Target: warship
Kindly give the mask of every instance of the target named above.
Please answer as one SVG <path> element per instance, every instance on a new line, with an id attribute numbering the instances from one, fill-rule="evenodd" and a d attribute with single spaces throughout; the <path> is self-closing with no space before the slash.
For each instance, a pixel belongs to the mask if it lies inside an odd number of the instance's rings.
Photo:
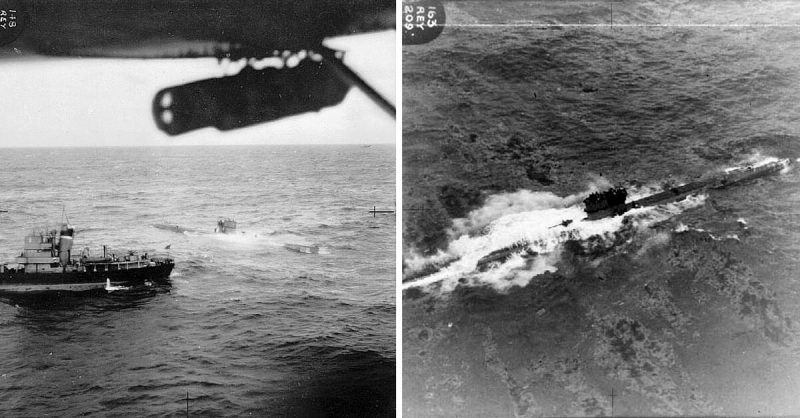
<path id="1" fill-rule="evenodd" d="M 23 252 L 16 258 L 14 263 L 4 263 L 0 265 L 0 293 L 9 294 L 39 293 L 46 292 L 82 292 L 108 288 L 130 287 L 144 285 L 149 282 L 156 283 L 168 277 L 174 267 L 173 259 L 165 257 L 148 257 L 147 253 L 141 255 L 133 251 L 122 252 L 120 257 L 115 254 L 109 255 L 104 245 L 102 256 L 92 256 L 86 247 L 77 255 L 72 255 L 72 248 L 75 231 L 71 225 L 63 224 L 59 230 L 35 231 L 26 237 Z"/>
<path id="2" fill-rule="evenodd" d="M 721 189 L 750 180 L 777 173 L 791 166 L 793 160 L 787 159 L 778 159 L 759 164 L 754 164 L 727 169 L 720 173 L 707 178 L 677 186 L 667 188 L 657 193 L 635 200 L 627 202 L 628 193 L 624 187 L 612 187 L 607 190 L 590 194 L 583 202 L 586 216 L 583 220 L 591 221 L 623 215 L 632 209 L 654 206 L 673 202 L 680 201 L 691 195 L 707 189 Z M 524 243 L 516 243 L 510 246 L 493 251 L 479 260 L 476 267 L 478 271 L 486 271 L 495 263 L 507 261 L 513 254 L 520 254 L 524 256 L 533 256 L 537 253 Z M 550 227 L 568 226 L 573 220 L 566 220 L 561 223 Z"/>

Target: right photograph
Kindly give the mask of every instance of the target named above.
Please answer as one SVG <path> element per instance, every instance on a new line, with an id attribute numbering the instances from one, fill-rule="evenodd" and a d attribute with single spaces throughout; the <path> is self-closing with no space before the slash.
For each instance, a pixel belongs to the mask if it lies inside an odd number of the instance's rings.
<path id="1" fill-rule="evenodd" d="M 669 416 L 800 415 L 800 131 L 800 2 L 615 0 L 599 1 L 403 1 L 403 146 L 402 415 L 408 417 Z"/>

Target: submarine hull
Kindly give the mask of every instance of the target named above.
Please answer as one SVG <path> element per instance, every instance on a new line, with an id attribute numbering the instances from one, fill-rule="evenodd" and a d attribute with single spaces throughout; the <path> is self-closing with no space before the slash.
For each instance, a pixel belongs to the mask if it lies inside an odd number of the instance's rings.
<path id="1" fill-rule="evenodd" d="M 284 247 L 289 250 L 300 253 L 311 254 L 319 254 L 319 246 L 312 246 L 296 244 L 285 244 Z"/>
<path id="2" fill-rule="evenodd" d="M 196 230 L 189 228 L 182 227 L 178 225 L 168 224 L 153 224 L 152 226 L 158 229 L 160 229 L 179 233 L 190 232 L 196 232 Z"/>
<path id="3" fill-rule="evenodd" d="M 692 194 L 709 188 L 720 189 L 744 182 L 780 172 L 791 165 L 791 160 L 783 159 L 756 166 L 749 166 L 728 171 L 722 174 L 707 179 L 680 185 L 628 203 L 623 202 L 605 207 L 599 210 L 587 210 L 587 215 L 584 219 L 590 221 L 622 215 L 631 209 L 658 205 L 680 201 Z M 517 244 L 491 252 L 479 260 L 476 267 L 478 271 L 487 271 L 493 264 L 506 262 L 513 254 L 519 254 L 525 257 L 534 257 L 537 253 L 524 244 Z"/>
<path id="4" fill-rule="evenodd" d="M 742 168 L 738 168 L 710 178 L 677 186 L 632 202 L 622 204 L 596 211 L 587 211 L 587 220 L 595 220 L 620 215 L 634 208 L 653 206 L 682 200 L 693 193 L 710 188 L 721 189 L 747 181 L 767 176 L 781 171 L 791 165 L 791 160 L 786 159 L 776 161 L 757 166 L 749 166 Z"/>

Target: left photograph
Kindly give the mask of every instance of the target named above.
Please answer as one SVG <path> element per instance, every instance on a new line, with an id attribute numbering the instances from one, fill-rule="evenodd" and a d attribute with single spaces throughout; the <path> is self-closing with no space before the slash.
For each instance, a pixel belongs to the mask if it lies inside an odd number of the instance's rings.
<path id="1" fill-rule="evenodd" d="M 8 0 L 0 3 L 0 178 L 5 186 L 0 189 L 0 367 L 0 411 L 11 416 L 395 416 L 396 412 L 396 250 L 396 78 L 395 5 L 393 1 L 214 2 L 210 1 L 113 2 Z"/>

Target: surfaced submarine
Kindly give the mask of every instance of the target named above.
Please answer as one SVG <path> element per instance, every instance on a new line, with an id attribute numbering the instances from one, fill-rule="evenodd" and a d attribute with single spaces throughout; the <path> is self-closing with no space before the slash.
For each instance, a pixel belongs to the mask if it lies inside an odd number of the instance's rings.
<path id="1" fill-rule="evenodd" d="M 708 189 L 723 189 L 750 180 L 781 172 L 792 165 L 793 161 L 789 159 L 773 159 L 765 162 L 727 169 L 721 173 L 705 179 L 669 188 L 657 193 L 627 203 L 627 190 L 622 187 L 611 188 L 605 191 L 593 193 L 583 200 L 586 216 L 583 220 L 591 221 L 619 216 L 633 209 L 654 206 L 683 200 L 690 195 Z M 526 257 L 537 255 L 526 243 L 521 242 L 492 252 L 480 259 L 475 267 L 480 271 L 485 271 L 491 267 L 493 263 L 504 262 L 514 254 L 518 253 Z M 567 226 L 572 222 L 565 221 L 552 227 Z"/>
<path id="2" fill-rule="evenodd" d="M 612 188 L 602 192 L 595 192 L 584 200 L 585 208 L 587 215 L 586 219 L 593 220 L 620 215 L 632 209 L 657 205 L 681 200 L 693 193 L 708 189 L 722 189 L 745 181 L 762 177 L 779 172 L 791 165 L 792 161 L 788 159 L 779 159 L 756 165 L 750 165 L 728 169 L 722 173 L 706 179 L 669 188 L 660 192 L 625 204 L 627 193 L 624 188 Z"/>

